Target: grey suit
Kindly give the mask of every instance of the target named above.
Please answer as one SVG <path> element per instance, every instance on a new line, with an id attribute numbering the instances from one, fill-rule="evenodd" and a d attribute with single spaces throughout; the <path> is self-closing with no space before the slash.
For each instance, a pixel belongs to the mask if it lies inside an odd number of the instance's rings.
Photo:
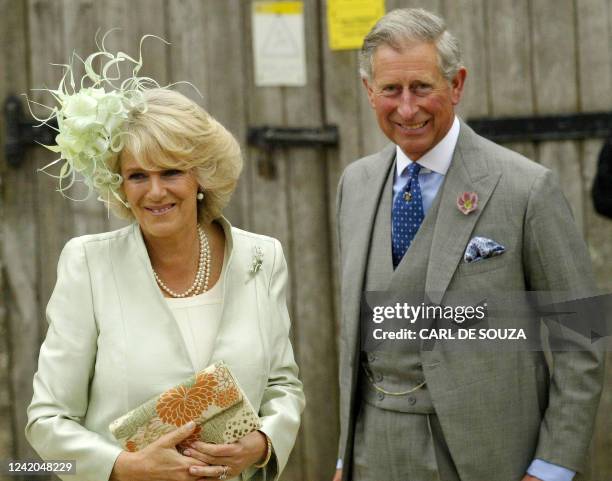
<path id="1" fill-rule="evenodd" d="M 421 289 L 433 302 L 441 302 L 446 291 L 460 289 L 467 279 L 471 289 L 485 291 L 568 291 L 576 296 L 592 294 L 595 288 L 587 251 L 572 219 L 570 210 L 550 171 L 477 135 L 463 123 L 452 162 L 432 208 L 414 241 L 392 278 L 392 289 Z M 602 357 L 586 341 L 581 352 L 554 353 L 554 368 L 550 373 L 542 352 L 509 352 L 505 353 L 434 351 L 421 351 L 422 371 L 431 401 L 458 476 L 463 481 L 502 481 L 519 480 L 534 457 L 578 471 L 583 467 L 600 393 L 603 373 Z M 343 480 L 351 479 L 355 421 L 361 400 L 359 357 L 359 321 L 361 296 L 370 266 L 373 229 L 381 201 L 387 195 L 389 172 L 394 162 L 395 146 L 390 146 L 379 153 L 360 159 L 347 167 L 340 182 L 338 194 L 338 221 L 341 271 L 342 325 L 340 344 L 341 434 L 339 455 L 344 461 Z M 463 263 L 463 254 L 470 239 L 478 234 L 503 243 L 507 250 L 503 255 L 472 264 Z M 456 197 L 464 191 L 476 191 L 480 197 L 478 209 L 466 217 L 456 208 Z M 423 264 L 420 285 L 411 285 L 408 279 L 413 279 L 419 260 Z M 399 446 L 408 439 L 398 435 L 394 440 Z M 381 473 L 381 479 L 389 479 L 388 473 Z"/>

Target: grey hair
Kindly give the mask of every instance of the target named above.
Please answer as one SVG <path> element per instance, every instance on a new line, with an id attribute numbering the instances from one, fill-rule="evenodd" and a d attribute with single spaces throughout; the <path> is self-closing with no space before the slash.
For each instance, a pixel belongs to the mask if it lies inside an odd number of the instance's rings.
<path id="1" fill-rule="evenodd" d="M 372 76 L 372 67 L 373 57 L 378 47 L 382 45 L 387 45 L 399 51 L 407 45 L 421 43 L 434 43 L 438 53 L 438 62 L 441 73 L 448 81 L 452 80 L 462 66 L 461 52 L 458 41 L 447 29 L 444 20 L 436 15 L 423 9 L 411 9 L 395 9 L 381 18 L 365 37 L 359 58 L 359 69 L 361 77 L 370 80 Z"/>

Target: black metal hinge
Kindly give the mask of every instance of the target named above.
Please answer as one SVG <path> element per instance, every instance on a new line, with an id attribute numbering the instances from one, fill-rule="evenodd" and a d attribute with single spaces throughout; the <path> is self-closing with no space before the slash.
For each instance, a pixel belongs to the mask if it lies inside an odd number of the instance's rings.
<path id="1" fill-rule="evenodd" d="M 612 112 L 594 112 L 592 113 L 582 113 L 521 117 L 480 118 L 468 119 L 467 123 L 479 134 L 495 142 L 520 142 L 543 141 L 578 140 L 594 138 L 606 138 L 612 136 Z"/>
<path id="2" fill-rule="evenodd" d="M 275 174 L 275 167 L 273 163 L 271 154 L 273 149 L 287 147 L 312 147 L 316 148 L 333 147 L 339 145 L 339 137 L 338 128 L 332 124 L 321 128 L 306 128 L 274 127 L 270 126 L 250 127 L 247 133 L 247 143 L 252 146 L 258 147 L 262 150 L 257 161 L 258 173 L 265 178 L 272 178 Z"/>
<path id="3" fill-rule="evenodd" d="M 247 135 L 247 141 L 249 145 L 255 146 L 268 149 L 278 147 L 318 147 L 337 146 L 339 142 L 339 136 L 337 126 L 329 125 L 321 128 L 297 128 L 265 126 L 257 127 L 249 127 Z"/>
<path id="4" fill-rule="evenodd" d="M 5 140 L 5 154 L 7 162 L 14 167 L 19 167 L 23 161 L 26 148 L 30 145 L 37 143 L 48 145 L 54 144 L 57 133 L 52 127 L 56 128 L 57 124 L 55 120 L 49 122 L 49 125 L 40 125 L 40 122 L 28 119 L 25 117 L 21 101 L 19 97 L 15 95 L 9 95 L 4 103 L 5 131 L 6 135 Z"/>

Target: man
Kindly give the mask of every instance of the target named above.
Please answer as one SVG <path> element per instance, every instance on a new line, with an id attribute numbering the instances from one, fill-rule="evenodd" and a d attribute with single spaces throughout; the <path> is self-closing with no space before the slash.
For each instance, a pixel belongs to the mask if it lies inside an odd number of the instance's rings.
<path id="1" fill-rule="evenodd" d="M 603 370 L 601 354 L 593 351 L 587 339 L 577 352 L 553 352 L 554 366 L 550 373 L 542 351 L 490 353 L 433 349 L 410 352 L 361 352 L 359 320 L 363 292 L 389 290 L 443 304 L 444 294 L 467 285 L 474 291 L 561 291 L 586 296 L 593 293 L 594 285 L 589 258 L 566 202 L 550 171 L 477 135 L 453 113 L 462 96 L 466 76 L 457 43 L 440 18 L 419 8 L 390 11 L 365 38 L 361 54 L 361 76 L 379 125 L 392 144 L 380 152 L 351 163 L 343 174 L 338 191 L 338 218 L 343 310 L 340 346 L 341 432 L 338 469 L 334 480 L 375 481 L 568 481 L 583 468 L 601 389 Z M 475 248 L 483 259 L 473 263 L 469 253 Z M 468 203 L 458 202 L 461 195 L 468 196 Z M 476 238 L 487 238 L 484 248 Z"/>

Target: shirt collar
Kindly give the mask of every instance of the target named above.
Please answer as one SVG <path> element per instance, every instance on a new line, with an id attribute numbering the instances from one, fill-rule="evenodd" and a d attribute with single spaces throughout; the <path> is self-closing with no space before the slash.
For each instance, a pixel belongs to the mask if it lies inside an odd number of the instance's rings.
<path id="1" fill-rule="evenodd" d="M 442 140 L 420 158 L 417 163 L 428 170 L 445 175 L 449 168 L 458 139 L 460 128 L 460 124 L 456 115 L 455 117 L 452 126 Z M 406 167 L 413 161 L 403 152 L 399 146 L 396 146 L 396 175 L 399 177 Z"/>

